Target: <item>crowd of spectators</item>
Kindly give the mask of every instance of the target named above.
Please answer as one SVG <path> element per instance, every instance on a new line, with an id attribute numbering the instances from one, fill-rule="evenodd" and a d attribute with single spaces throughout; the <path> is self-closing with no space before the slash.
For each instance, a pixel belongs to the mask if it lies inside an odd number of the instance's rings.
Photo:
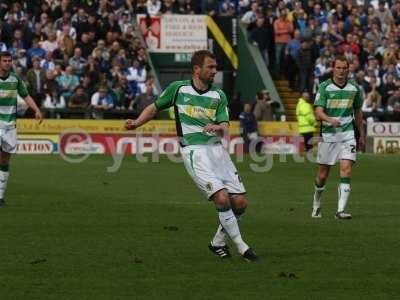
<path id="1" fill-rule="evenodd" d="M 143 107 L 142 101 L 146 100 L 150 90 L 153 98 L 158 92 L 151 74 L 145 49 L 132 22 L 135 12 L 133 1 L 79 1 L 64 0 L 60 1 L 0 1 L 0 51 L 9 51 L 14 57 L 14 71 L 24 79 L 30 93 L 38 105 L 48 111 L 55 109 L 65 109 L 73 111 L 94 111 L 88 117 L 102 118 L 104 111 L 118 110 L 139 113 L 138 109 Z M 55 117 L 61 114 L 50 114 Z"/>
<path id="2" fill-rule="evenodd" d="M 132 21 L 136 18 L 136 14 L 146 14 L 152 16 L 171 13 L 180 14 L 206 14 L 212 16 L 226 16 L 237 17 L 248 29 L 250 42 L 257 45 L 274 78 L 287 78 L 294 89 L 315 94 L 318 83 L 330 76 L 332 59 L 338 54 L 346 55 L 350 63 L 350 77 L 360 84 L 365 98 L 363 111 L 400 111 L 400 53 L 399 49 L 400 27 L 400 1 L 321 0 L 113 0 L 44 0 L 40 1 L 0 1 L 0 51 L 10 51 L 14 57 L 15 71 L 27 82 L 29 91 L 39 105 L 45 108 L 65 108 L 80 110 L 94 108 L 98 111 L 116 110 L 131 111 L 139 110 L 160 92 L 155 88 L 144 47 Z M 102 113 L 95 113 L 92 117 L 101 117 Z"/>
<path id="3" fill-rule="evenodd" d="M 364 101 L 363 112 L 400 112 L 400 26 L 400 1 L 371 1 L 337 0 L 320 1 L 316 0 L 294 1 L 254 1 L 248 4 L 248 11 L 242 15 L 241 21 L 248 25 L 251 42 L 258 46 L 267 65 L 275 78 L 287 78 L 292 89 L 302 92 L 306 91 L 315 95 L 319 83 L 331 76 L 333 58 L 339 54 L 343 55 L 348 59 L 350 66 L 350 78 L 356 81 L 361 88 Z M 241 3 L 249 1 L 238 1 Z"/>

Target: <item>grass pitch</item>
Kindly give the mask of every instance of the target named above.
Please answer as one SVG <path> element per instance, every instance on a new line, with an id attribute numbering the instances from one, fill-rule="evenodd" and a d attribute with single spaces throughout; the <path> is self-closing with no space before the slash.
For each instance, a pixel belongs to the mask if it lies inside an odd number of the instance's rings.
<path id="1" fill-rule="evenodd" d="M 263 299 L 400 299 L 400 157 L 362 155 L 354 169 L 351 198 L 348 207 L 354 218 L 350 221 L 338 221 L 334 219 L 337 203 L 338 168 L 333 170 L 323 199 L 322 220 L 310 219 L 313 182 L 316 166 L 310 163 L 294 163 L 290 157 L 287 163 L 279 163 L 277 157 L 271 172 L 256 173 L 250 170 L 249 159 L 237 165 L 248 191 L 249 207 L 240 225 L 243 236 L 261 257 L 260 263 L 246 263 L 237 254 L 229 261 L 222 261 L 208 250 L 207 246 L 216 228 L 217 220 L 214 207 L 204 199 L 186 174 L 183 165 L 172 163 L 163 158 L 160 163 L 140 164 L 132 157 L 125 159 L 120 170 L 115 173 L 107 173 L 105 168 L 112 165 L 111 157 L 93 156 L 81 164 L 66 163 L 58 156 L 19 156 L 13 158 L 11 176 L 7 193 L 7 206 L 0 208 L 0 299 Z"/>

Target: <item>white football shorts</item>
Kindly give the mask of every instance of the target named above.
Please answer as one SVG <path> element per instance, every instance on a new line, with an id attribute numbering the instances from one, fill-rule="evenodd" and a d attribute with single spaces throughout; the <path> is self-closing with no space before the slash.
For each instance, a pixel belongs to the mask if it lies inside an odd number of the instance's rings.
<path id="1" fill-rule="evenodd" d="M 318 147 L 317 163 L 325 165 L 336 165 L 337 161 L 344 160 L 350 160 L 354 162 L 356 161 L 356 142 L 354 138 L 350 140 L 341 142 L 319 142 Z"/>
<path id="2" fill-rule="evenodd" d="M 12 153 L 16 153 L 17 145 L 17 132 L 16 128 L 4 129 L 0 129 L 0 150 L 3 152 Z"/>
<path id="3" fill-rule="evenodd" d="M 239 175 L 227 151 L 223 148 L 222 144 L 217 144 L 213 145 L 191 145 L 180 148 L 184 164 L 187 171 L 199 189 L 205 194 L 208 199 L 219 190 L 226 189 L 229 194 L 244 194 L 246 191 Z"/>

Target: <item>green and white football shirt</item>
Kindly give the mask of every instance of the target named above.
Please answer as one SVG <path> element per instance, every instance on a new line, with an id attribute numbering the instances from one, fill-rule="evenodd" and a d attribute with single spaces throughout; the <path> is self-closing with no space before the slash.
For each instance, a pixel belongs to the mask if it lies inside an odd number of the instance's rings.
<path id="1" fill-rule="evenodd" d="M 363 101 L 361 97 L 361 93 L 357 84 L 352 81 L 346 82 L 345 86 L 340 87 L 334 83 L 332 79 L 328 79 L 319 85 L 318 92 L 315 99 L 314 106 L 319 106 L 324 108 L 324 112 L 330 117 L 337 119 L 341 125 L 337 128 L 332 127 L 330 123 L 326 122 L 322 122 L 321 127 L 322 138 L 324 142 L 341 142 L 350 140 L 355 138 L 354 129 L 354 109 L 361 109 Z"/>
<path id="2" fill-rule="evenodd" d="M 24 98 L 28 95 L 27 87 L 21 78 L 11 72 L 8 77 L 5 79 L 0 78 L 0 128 L 14 128 L 16 124 L 17 100 L 18 95 Z"/>
<path id="3" fill-rule="evenodd" d="M 220 138 L 208 133 L 203 133 L 203 128 L 208 124 L 216 124 L 224 122 L 229 122 L 229 117 L 227 105 L 227 98 L 223 91 L 215 86 L 211 86 L 208 90 L 202 92 L 195 89 L 190 80 L 176 81 L 170 84 L 162 94 L 158 98 L 155 102 L 156 110 L 164 110 L 174 105 L 177 135 L 180 137 L 180 141 L 183 146 L 190 145 L 201 145 L 220 141 Z"/>

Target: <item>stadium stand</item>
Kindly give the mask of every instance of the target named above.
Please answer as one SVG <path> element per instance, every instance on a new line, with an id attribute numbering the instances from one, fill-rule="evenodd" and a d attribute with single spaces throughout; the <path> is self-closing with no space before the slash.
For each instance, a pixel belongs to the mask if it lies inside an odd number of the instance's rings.
<path id="1" fill-rule="evenodd" d="M 2 1 L 0 8 L 0 50 L 10 52 L 14 55 L 15 71 L 23 77 L 36 101 L 47 113 L 47 117 L 69 118 L 123 118 L 136 115 L 143 105 L 135 105 L 135 99 L 157 96 L 160 88 L 155 82 L 143 40 L 136 24 L 136 14 L 146 14 L 150 16 L 165 14 L 205 14 L 211 16 L 237 17 L 248 29 L 250 42 L 258 47 L 264 60 L 275 80 L 275 84 L 284 103 L 288 116 L 292 116 L 299 93 L 305 90 L 315 94 L 317 84 L 329 76 L 331 71 L 331 62 L 336 54 L 344 54 L 350 62 L 351 78 L 357 81 L 362 88 L 365 100 L 364 111 L 374 119 L 383 120 L 395 118 L 400 108 L 399 94 L 400 58 L 399 45 L 400 1 L 352 1 L 334 0 L 328 1 L 310 0 L 306 1 L 248 0 L 203 0 L 199 1 L 183 0 L 123 0 L 77 1 L 69 0 L 55 1 Z M 99 109 L 102 101 L 97 95 L 99 87 L 106 90 L 106 109 L 102 109 L 101 114 L 87 111 Z"/>

